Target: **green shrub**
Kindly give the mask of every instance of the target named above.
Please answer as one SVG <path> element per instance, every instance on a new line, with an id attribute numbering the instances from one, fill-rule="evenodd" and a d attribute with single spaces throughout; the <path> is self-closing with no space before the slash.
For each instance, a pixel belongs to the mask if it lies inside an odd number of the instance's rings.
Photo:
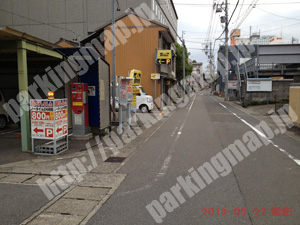
<path id="1" fill-rule="evenodd" d="M 247 108 L 248 106 L 248 104 L 244 102 L 242 102 L 242 106 L 243 108 Z"/>

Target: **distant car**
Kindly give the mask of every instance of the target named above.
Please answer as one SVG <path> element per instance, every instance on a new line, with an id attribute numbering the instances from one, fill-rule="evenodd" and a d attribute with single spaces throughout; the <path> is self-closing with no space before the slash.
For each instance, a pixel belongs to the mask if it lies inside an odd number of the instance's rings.
<path id="1" fill-rule="evenodd" d="M 4 129 L 6 127 L 9 120 L 9 117 L 7 113 L 3 107 L 2 107 L 5 102 L 6 102 L 3 94 L 1 90 L 0 91 L 0 129 Z"/>
<path id="2" fill-rule="evenodd" d="M 139 94 L 136 95 L 136 108 L 140 110 L 141 110 L 142 113 L 147 113 L 154 109 L 153 97 L 147 94 L 142 87 L 143 86 L 133 86 L 134 89 L 138 89 L 139 90 Z M 119 101 L 118 97 L 115 97 L 115 108 L 117 112 L 119 108 Z M 112 97 L 111 100 L 111 105 L 113 104 L 112 101 Z"/>

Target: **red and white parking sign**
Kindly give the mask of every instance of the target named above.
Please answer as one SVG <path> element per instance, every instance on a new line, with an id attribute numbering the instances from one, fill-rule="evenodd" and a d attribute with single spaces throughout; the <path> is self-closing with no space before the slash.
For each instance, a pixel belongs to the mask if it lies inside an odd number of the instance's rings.
<path id="1" fill-rule="evenodd" d="M 37 139 L 49 139 L 54 140 L 62 137 L 68 135 L 68 122 L 67 103 L 67 99 L 58 99 L 54 100 L 30 100 L 31 120 L 31 130 L 32 138 Z"/>
<path id="2" fill-rule="evenodd" d="M 45 128 L 45 137 L 49 138 L 53 138 L 54 136 L 53 128 Z"/>

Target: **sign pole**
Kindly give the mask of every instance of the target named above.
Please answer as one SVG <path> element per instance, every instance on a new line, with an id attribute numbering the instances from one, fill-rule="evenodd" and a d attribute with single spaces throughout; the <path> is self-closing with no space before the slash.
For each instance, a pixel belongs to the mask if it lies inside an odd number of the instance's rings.
<path id="1" fill-rule="evenodd" d="M 131 107 L 130 109 L 131 103 L 128 102 L 127 105 L 127 129 L 130 129 L 131 120 L 130 115 Z"/>
<path id="2" fill-rule="evenodd" d="M 119 134 L 123 133 L 122 132 L 122 114 L 123 108 L 121 104 L 119 104 Z"/>
<path id="3" fill-rule="evenodd" d="M 157 80 L 155 80 L 155 107 L 154 105 L 155 109 L 156 110 L 157 110 L 156 105 L 156 101 L 157 93 L 156 95 L 157 89 Z"/>
<path id="4" fill-rule="evenodd" d="M 119 89 L 119 128 L 118 126 L 119 130 L 119 134 L 123 133 L 122 132 L 122 113 L 123 109 L 121 99 L 122 101 L 122 96 L 121 89 L 122 91 L 121 87 L 121 83 L 122 77 L 119 77 L 119 87 L 118 85 Z"/>
<path id="5" fill-rule="evenodd" d="M 155 112 L 157 109 L 156 105 L 157 103 L 156 104 L 157 92 L 157 82 L 155 79 L 155 95 L 154 104 L 155 102 L 154 107 Z M 157 59 L 157 49 L 154 51 L 156 51 L 155 54 L 155 74 L 157 71 L 157 67 L 156 63 Z"/>
<path id="6" fill-rule="evenodd" d="M 156 48 L 155 68 L 155 74 L 156 72 L 156 64 L 161 65 L 169 65 L 172 61 L 172 51 L 170 50 L 157 50 Z M 155 78 L 155 110 L 157 109 L 156 106 L 156 87 L 157 89 L 156 83 L 156 79 L 158 78 Z M 163 79 L 161 79 L 161 90 L 163 90 Z M 161 109 L 163 108 L 162 105 L 162 98 L 161 101 Z M 162 94 L 162 91 L 161 92 Z"/>

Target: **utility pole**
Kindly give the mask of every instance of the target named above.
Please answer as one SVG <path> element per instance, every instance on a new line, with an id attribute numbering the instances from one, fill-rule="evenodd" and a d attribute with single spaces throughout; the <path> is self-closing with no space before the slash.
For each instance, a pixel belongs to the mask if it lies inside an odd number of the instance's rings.
<path id="1" fill-rule="evenodd" d="M 212 42 L 210 42 L 210 57 L 209 55 L 210 61 L 209 59 L 210 65 L 210 71 L 211 77 L 212 79 L 214 74 L 213 67 L 213 61 L 212 46 Z"/>
<path id="2" fill-rule="evenodd" d="M 183 50 L 183 91 L 184 89 L 183 98 L 185 95 L 185 46 L 184 35 L 184 31 L 182 31 L 182 36 Z"/>
<path id="3" fill-rule="evenodd" d="M 113 113 L 113 121 L 115 121 L 115 106 L 116 88 L 116 82 L 115 65 L 115 18 L 114 1 L 116 0 L 112 0 L 112 95 Z"/>
<path id="4" fill-rule="evenodd" d="M 225 96 L 224 100 L 227 101 L 228 99 L 228 61 L 229 63 L 228 56 L 228 0 L 226 0 L 225 3 Z"/>
<path id="5" fill-rule="evenodd" d="M 116 88 L 116 81 L 115 64 L 115 6 L 115 0 L 112 0 L 112 99 L 113 117 L 113 121 L 115 121 L 116 120 L 115 115 L 115 106 Z M 117 11 L 120 11 L 119 3 L 118 0 L 117 0 L 118 8 L 117 6 Z"/>

